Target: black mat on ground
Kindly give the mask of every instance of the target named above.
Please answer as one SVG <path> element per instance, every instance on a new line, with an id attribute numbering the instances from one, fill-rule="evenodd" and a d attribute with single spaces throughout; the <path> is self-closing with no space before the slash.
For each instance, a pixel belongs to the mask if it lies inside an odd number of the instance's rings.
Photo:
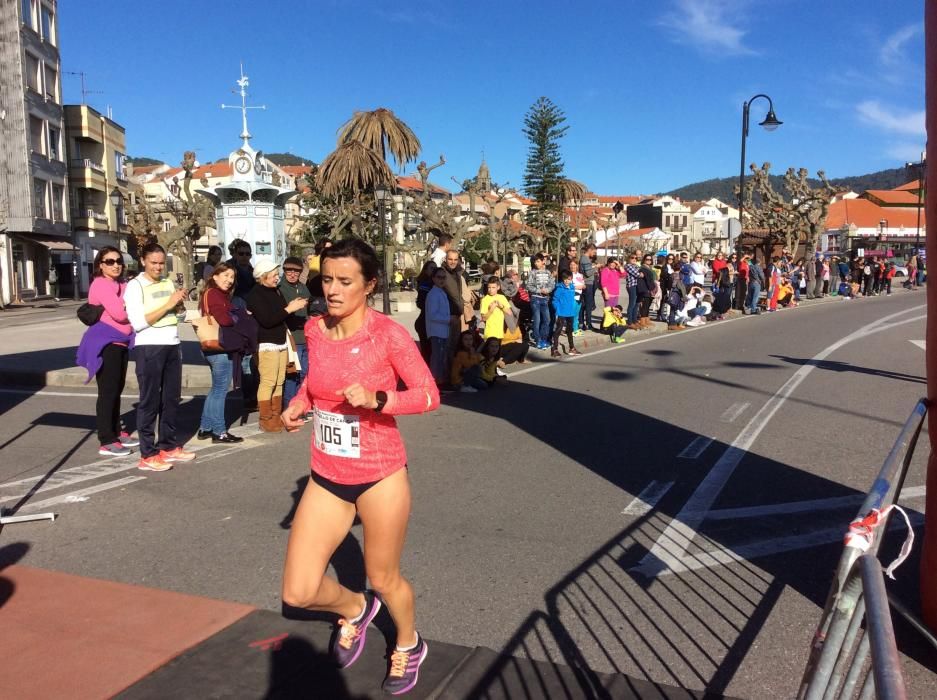
<path id="1" fill-rule="evenodd" d="M 117 696 L 127 700 L 178 698 L 292 698 L 340 700 L 347 698 L 358 700 L 384 697 L 380 688 L 388 666 L 389 641 L 373 626 L 369 628 L 365 649 L 353 667 L 343 671 L 333 665 L 327 652 L 333 626 L 325 622 L 288 620 L 272 611 L 256 611 L 178 657 Z M 425 698 L 431 695 L 470 652 L 470 648 L 430 641 L 427 661 L 421 668 L 419 685 L 406 698 Z"/>
<path id="2" fill-rule="evenodd" d="M 721 696 L 667 686 L 614 674 L 600 674 L 584 668 L 577 669 L 567 666 L 500 655 L 490 649 L 476 648 L 442 689 L 437 697 L 441 700 L 529 700 L 555 699 L 572 700 L 599 698 L 612 698 L 619 700 L 715 700 Z"/>

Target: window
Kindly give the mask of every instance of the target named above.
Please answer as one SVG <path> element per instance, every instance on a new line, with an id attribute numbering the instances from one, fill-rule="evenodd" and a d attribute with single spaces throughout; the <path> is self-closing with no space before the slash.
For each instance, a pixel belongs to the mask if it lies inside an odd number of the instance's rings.
<path id="1" fill-rule="evenodd" d="M 45 65 L 45 93 L 46 99 L 54 102 L 58 102 L 58 73 L 54 66 Z"/>
<path id="2" fill-rule="evenodd" d="M 665 215 L 665 226 L 670 227 L 671 223 L 671 218 L 668 214 L 666 217 Z"/>
<path id="3" fill-rule="evenodd" d="M 48 182 L 38 178 L 34 178 L 34 206 L 36 218 L 49 218 L 48 212 L 47 189 Z"/>
<path id="4" fill-rule="evenodd" d="M 53 219 L 56 221 L 63 221 L 64 219 L 63 213 L 64 209 L 64 188 L 62 185 L 52 184 L 52 209 Z"/>
<path id="5" fill-rule="evenodd" d="M 41 9 L 41 20 L 42 38 L 51 44 L 56 45 L 55 28 L 55 17 L 53 12 L 48 8 L 44 6 Z"/>
<path id="6" fill-rule="evenodd" d="M 35 29 L 34 0 L 22 0 L 22 18 L 21 16 L 22 23 L 31 28 Z"/>
<path id="7" fill-rule="evenodd" d="M 682 219 L 682 225 L 685 226 L 687 225 L 687 216 L 683 216 Z"/>
<path id="8" fill-rule="evenodd" d="M 39 59 L 27 52 L 25 56 L 26 78 L 27 87 L 35 92 L 40 93 L 41 78 L 40 77 L 40 64 Z"/>
<path id="9" fill-rule="evenodd" d="M 34 116 L 30 115 L 29 119 L 30 127 L 30 144 L 32 152 L 44 155 L 46 154 L 46 146 L 44 138 L 44 124 L 42 120 Z"/>
<path id="10" fill-rule="evenodd" d="M 60 146 L 60 132 L 56 129 L 49 127 L 48 131 L 49 135 L 49 158 L 55 160 L 63 160 L 60 156 L 61 151 Z"/>
<path id="11" fill-rule="evenodd" d="M 172 227 L 171 221 L 167 220 L 163 220 L 163 231 L 168 233 L 171 229 L 171 225 Z"/>
<path id="12" fill-rule="evenodd" d="M 123 153 L 115 151 L 114 155 L 115 159 L 115 174 L 118 179 L 124 180 L 126 179 L 125 168 L 125 161 L 126 157 Z"/>

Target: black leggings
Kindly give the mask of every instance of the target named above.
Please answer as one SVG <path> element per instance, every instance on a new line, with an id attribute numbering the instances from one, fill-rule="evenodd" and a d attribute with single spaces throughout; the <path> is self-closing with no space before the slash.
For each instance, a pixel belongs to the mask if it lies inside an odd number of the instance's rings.
<path id="1" fill-rule="evenodd" d="M 568 350 L 574 349 L 573 330 L 573 318 L 565 316 L 557 316 L 556 321 L 555 328 L 552 340 L 552 349 L 557 350 L 560 337 L 565 330 L 567 336 L 568 346 Z"/>
<path id="2" fill-rule="evenodd" d="M 510 364 L 521 361 L 525 359 L 529 349 L 528 343 L 524 342 L 505 343 L 501 347 L 500 355 L 505 364 Z"/>
<path id="3" fill-rule="evenodd" d="M 96 405 L 96 423 L 98 439 L 101 445 L 113 444 L 119 440 L 120 428 L 120 408 L 121 394 L 125 386 L 126 374 L 128 366 L 128 347 L 111 343 L 106 346 L 101 353 L 102 364 L 95 377 L 98 389 L 98 395 Z"/>
<path id="4" fill-rule="evenodd" d="M 639 305 L 639 318 L 645 318 L 649 317 L 649 311 L 652 300 L 652 297 L 648 296 L 641 296 L 638 301 Z"/>

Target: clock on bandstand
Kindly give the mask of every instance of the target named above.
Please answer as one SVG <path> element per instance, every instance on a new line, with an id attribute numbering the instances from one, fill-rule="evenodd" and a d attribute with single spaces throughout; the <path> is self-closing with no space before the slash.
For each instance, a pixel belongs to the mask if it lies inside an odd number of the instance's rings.
<path id="1" fill-rule="evenodd" d="M 222 108 L 237 108 L 242 110 L 242 145 L 228 156 L 233 178 L 225 184 L 197 190 L 214 203 L 219 244 L 225 252 L 229 243 L 237 237 L 246 241 L 252 246 L 254 262 L 263 257 L 271 258 L 280 265 L 288 252 L 284 223 L 286 202 L 296 194 L 295 190 L 277 186 L 273 181 L 272 170 L 260 151 L 255 151 L 250 144 L 251 135 L 247 126 L 247 110 L 266 108 L 246 105 L 248 81 L 242 70 L 241 77 L 237 82 L 240 89 L 241 104 L 238 108 L 222 104 Z"/>

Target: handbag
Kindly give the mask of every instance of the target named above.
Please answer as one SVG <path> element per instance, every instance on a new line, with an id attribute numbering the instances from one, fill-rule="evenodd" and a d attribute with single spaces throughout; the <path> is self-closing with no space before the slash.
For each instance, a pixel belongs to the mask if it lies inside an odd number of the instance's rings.
<path id="1" fill-rule="evenodd" d="M 76 311 L 77 318 L 85 325 L 90 327 L 99 321 L 103 315 L 104 309 L 103 305 L 92 304 L 85 302 Z"/>
<path id="2" fill-rule="evenodd" d="M 295 374 L 303 372 L 295 340 L 291 332 L 287 329 L 287 353 L 288 361 L 286 369 L 286 374 Z"/>
<path id="3" fill-rule="evenodd" d="M 203 311 L 202 316 L 191 321 L 199 341 L 202 350 L 206 352 L 223 352 L 224 350 L 220 342 L 219 335 L 219 326 L 208 312 L 206 307 Z M 204 305 L 204 295 L 202 304 Z"/>

